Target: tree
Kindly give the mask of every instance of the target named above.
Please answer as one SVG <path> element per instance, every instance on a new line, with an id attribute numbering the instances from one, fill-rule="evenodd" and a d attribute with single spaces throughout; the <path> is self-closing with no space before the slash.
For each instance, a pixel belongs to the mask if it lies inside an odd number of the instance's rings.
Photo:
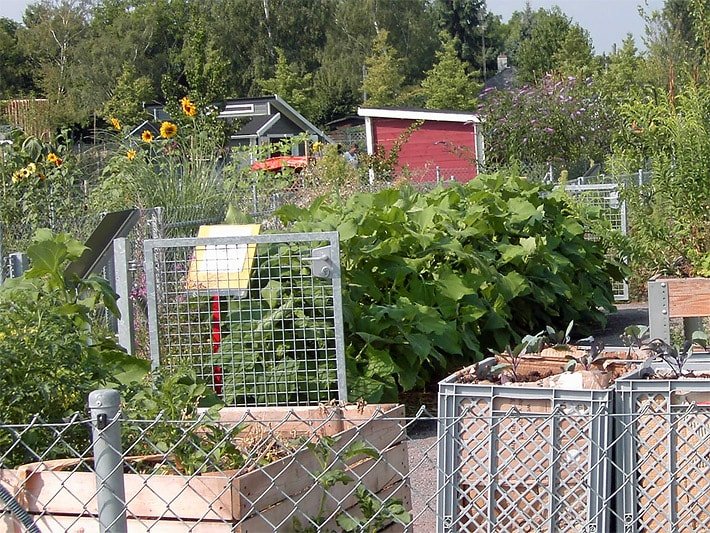
<path id="1" fill-rule="evenodd" d="M 24 28 L 19 34 L 19 42 L 24 52 L 29 58 L 37 73 L 37 87 L 50 103 L 51 124 L 56 125 L 78 123 L 85 121 L 88 115 L 87 110 L 82 107 L 73 83 L 74 67 L 80 60 L 77 50 L 79 44 L 86 34 L 88 26 L 90 5 L 87 0 L 43 0 L 28 7 L 24 16 Z"/>
<path id="2" fill-rule="evenodd" d="M 276 48 L 277 60 L 273 78 L 257 80 L 261 90 L 267 94 L 277 94 L 283 98 L 305 116 L 311 118 L 313 109 L 312 102 L 312 95 L 313 91 L 312 82 L 313 74 L 304 72 L 294 65 L 288 63 L 284 52 L 281 48 Z"/>
<path id="3" fill-rule="evenodd" d="M 366 70 L 362 85 L 362 89 L 365 96 L 364 106 L 382 106 L 395 104 L 403 88 L 404 77 L 401 71 L 401 61 L 396 51 L 388 42 L 389 31 L 379 30 L 372 43 L 372 54 L 366 58 L 365 63 Z"/>
<path id="4" fill-rule="evenodd" d="M 22 95 L 32 90 L 33 82 L 27 59 L 19 45 L 17 35 L 20 28 L 19 24 L 7 18 L 0 18 L 0 49 L 2 53 L 0 57 L 0 98 L 10 98 Z"/>
<path id="5" fill-rule="evenodd" d="M 668 88 L 672 94 L 676 94 L 685 85 L 707 80 L 710 76 L 708 51 L 710 46 L 710 4 L 705 0 L 667 0 L 662 10 L 644 14 L 646 21 L 646 31 L 645 42 L 648 50 L 647 63 L 654 85 Z"/>
<path id="6" fill-rule="evenodd" d="M 558 49 L 553 56 L 553 62 L 555 70 L 562 74 L 578 76 L 585 78 L 591 76 L 596 69 L 597 65 L 594 55 L 590 37 L 588 32 L 580 27 L 572 25 L 568 30 Z"/>
<path id="7" fill-rule="evenodd" d="M 144 105 L 149 99 L 153 92 L 151 80 L 144 76 L 138 76 L 136 70 L 132 65 L 127 63 L 117 81 L 116 86 L 110 97 L 105 103 L 101 113 L 105 119 L 117 118 L 124 124 L 136 126 L 148 117 L 145 112 Z"/>
<path id="8" fill-rule="evenodd" d="M 441 28 L 447 31 L 451 36 L 457 40 L 459 56 L 462 60 L 478 67 L 482 65 L 482 55 L 484 28 L 483 24 L 486 19 L 486 7 L 485 0 L 437 0 L 436 4 Z"/>
<path id="9" fill-rule="evenodd" d="M 641 100 L 643 96 L 643 89 L 647 82 L 645 75 L 645 61 L 639 54 L 632 35 L 628 34 L 622 42 L 621 47 L 610 55 L 606 69 L 598 76 L 599 86 L 602 94 L 613 107 L 617 108 L 624 103 L 636 100 Z"/>
<path id="10" fill-rule="evenodd" d="M 557 6 L 550 10 L 540 9 L 534 13 L 530 30 L 530 36 L 521 40 L 516 56 L 516 64 L 520 79 L 525 82 L 534 82 L 541 79 L 547 73 L 564 71 L 568 69 L 579 70 L 584 68 L 593 69 L 591 43 L 587 32 L 570 20 Z"/>
<path id="11" fill-rule="evenodd" d="M 440 34 L 442 41 L 442 50 L 436 52 L 437 61 L 431 70 L 426 73 L 426 77 L 421 84 L 426 97 L 425 107 L 432 109 L 445 109 L 468 110 L 473 109 L 481 86 L 467 70 L 466 64 L 458 58 L 455 40 L 449 36 L 445 31 Z"/>

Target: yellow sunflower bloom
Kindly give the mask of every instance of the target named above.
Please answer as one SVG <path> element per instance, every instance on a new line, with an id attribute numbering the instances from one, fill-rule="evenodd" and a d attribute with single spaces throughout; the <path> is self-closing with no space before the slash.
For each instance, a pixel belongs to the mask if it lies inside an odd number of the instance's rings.
<path id="1" fill-rule="evenodd" d="M 118 131 L 121 131 L 122 127 L 120 120 L 114 117 L 112 117 L 111 116 L 110 121 L 114 129 Z"/>
<path id="2" fill-rule="evenodd" d="M 160 131 L 160 135 L 164 138 L 168 139 L 173 137 L 177 134 L 178 128 L 174 123 L 167 121 L 161 123 Z"/>
<path id="3" fill-rule="evenodd" d="M 14 183 L 18 183 L 20 180 L 21 179 L 19 171 L 15 171 L 12 175 L 12 182 Z"/>
<path id="4" fill-rule="evenodd" d="M 190 117 L 194 117 L 197 113 L 197 108 L 193 102 L 187 97 L 183 97 L 180 101 L 183 113 Z"/>
<path id="5" fill-rule="evenodd" d="M 152 133 L 148 130 L 144 130 L 141 135 L 141 140 L 142 138 L 143 142 L 150 143 L 153 141 L 154 137 Z"/>
<path id="6" fill-rule="evenodd" d="M 35 163 L 33 162 L 32 162 L 27 165 L 27 170 L 31 173 L 29 174 L 33 174 L 36 172 L 37 168 Z"/>
<path id="7" fill-rule="evenodd" d="M 51 152 L 52 153 L 49 153 L 47 157 L 47 161 L 50 163 L 56 163 L 59 159 L 57 155 L 55 153 Z"/>
<path id="8" fill-rule="evenodd" d="M 21 178 L 24 179 L 30 177 L 31 174 L 27 167 L 23 168 L 19 171 L 20 175 Z"/>
<path id="9" fill-rule="evenodd" d="M 126 156 L 128 160 L 132 160 L 136 157 L 137 153 L 136 150 L 135 150 L 132 149 L 127 151 Z"/>

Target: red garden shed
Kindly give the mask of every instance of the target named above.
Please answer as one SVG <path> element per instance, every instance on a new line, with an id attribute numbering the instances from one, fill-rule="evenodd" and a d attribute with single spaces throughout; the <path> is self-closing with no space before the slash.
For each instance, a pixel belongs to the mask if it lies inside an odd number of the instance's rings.
<path id="1" fill-rule="evenodd" d="M 396 143 L 401 144 L 396 172 L 407 169 L 413 181 L 424 182 L 454 179 L 464 182 L 474 178 L 478 171 L 478 164 L 483 161 L 483 140 L 480 127 L 480 117 L 470 112 L 404 108 L 358 108 L 358 115 L 365 118 L 365 125 L 368 155 L 375 153 L 378 146 L 382 146 L 388 153 Z"/>

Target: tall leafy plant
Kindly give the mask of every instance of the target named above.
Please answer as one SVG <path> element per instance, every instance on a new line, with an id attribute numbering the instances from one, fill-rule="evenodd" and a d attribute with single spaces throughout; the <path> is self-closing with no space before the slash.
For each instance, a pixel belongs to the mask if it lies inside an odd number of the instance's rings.
<path id="1" fill-rule="evenodd" d="M 679 275 L 710 275 L 710 238 L 707 229 L 710 219 L 710 190 L 707 185 L 710 172 L 710 91 L 700 86 L 688 86 L 676 97 L 661 101 L 630 104 L 623 109 L 626 122 L 626 139 L 616 145 L 613 163 L 621 168 L 648 166 L 652 169 L 652 181 L 640 184 L 631 184 L 623 191 L 629 206 L 633 258 L 636 270 L 645 278 L 655 273 Z"/>
<path id="2" fill-rule="evenodd" d="M 497 175 L 481 176 L 469 184 L 437 189 L 424 195 L 406 187 L 353 196 L 345 204 L 330 204 L 321 199 L 308 209 L 285 208 L 280 211 L 282 220 L 298 231 L 338 230 L 341 242 L 349 390 L 354 399 L 361 396 L 373 401 L 395 398 L 398 388 L 408 390 L 425 384 L 450 368 L 480 359 L 490 348 L 499 350 L 545 325 L 598 324 L 605 320 L 602 310 L 614 308 L 610 277 L 620 275 L 619 266 L 607 260 L 603 244 L 585 239 L 585 229 L 563 195 L 551 195 L 544 187 L 522 179 Z"/>

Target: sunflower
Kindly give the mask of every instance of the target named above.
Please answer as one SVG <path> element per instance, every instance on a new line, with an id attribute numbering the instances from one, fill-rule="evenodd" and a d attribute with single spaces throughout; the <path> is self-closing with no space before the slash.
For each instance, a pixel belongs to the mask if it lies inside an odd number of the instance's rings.
<path id="1" fill-rule="evenodd" d="M 30 177 L 31 174 L 28 168 L 26 167 L 24 169 L 23 167 L 20 171 L 19 170 L 20 178 L 24 179 Z"/>
<path id="2" fill-rule="evenodd" d="M 197 113 L 197 108 L 193 102 L 187 97 L 183 97 L 180 101 L 183 113 L 190 117 L 194 117 Z"/>
<path id="3" fill-rule="evenodd" d="M 173 137 L 177 134 L 178 128 L 173 122 L 165 121 L 161 123 L 160 131 L 160 135 L 164 138 L 169 139 Z"/>
<path id="4" fill-rule="evenodd" d="M 121 131 L 122 127 L 120 120 L 114 117 L 112 117 L 111 116 L 110 121 L 114 129 L 118 131 Z"/>
<path id="5" fill-rule="evenodd" d="M 55 154 L 56 153 L 50 152 L 47 157 L 47 161 L 50 163 L 52 163 L 56 164 L 56 163 L 59 159 L 57 155 Z"/>
<path id="6" fill-rule="evenodd" d="M 137 153 L 136 150 L 135 150 L 132 149 L 127 151 L 126 156 L 128 160 L 132 160 L 136 157 Z"/>
<path id="7" fill-rule="evenodd" d="M 33 174 L 36 172 L 37 168 L 35 163 L 33 162 L 32 162 L 27 165 L 27 170 L 31 173 L 29 174 Z"/>
<path id="8" fill-rule="evenodd" d="M 141 140 L 142 138 L 143 142 L 150 143 L 153 141 L 154 137 L 152 133 L 148 130 L 144 130 L 141 135 Z"/>
<path id="9" fill-rule="evenodd" d="M 12 175 L 12 181 L 13 183 L 17 183 L 21 180 L 20 171 L 14 171 Z"/>

